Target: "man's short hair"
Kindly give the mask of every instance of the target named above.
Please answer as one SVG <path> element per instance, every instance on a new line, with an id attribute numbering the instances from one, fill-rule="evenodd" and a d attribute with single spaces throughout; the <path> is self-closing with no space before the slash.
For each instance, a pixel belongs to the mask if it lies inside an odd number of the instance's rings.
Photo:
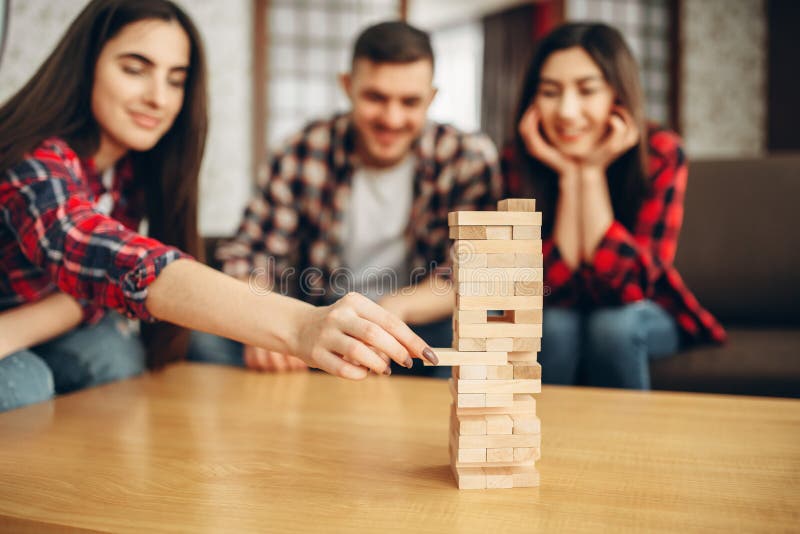
<path id="1" fill-rule="evenodd" d="M 434 58 L 429 35 L 425 32 L 401 21 L 391 21 L 377 24 L 366 28 L 358 37 L 355 43 L 352 61 L 353 67 L 358 59 L 367 59 L 376 63 L 409 63 L 425 59 L 429 60 L 433 66 Z"/>

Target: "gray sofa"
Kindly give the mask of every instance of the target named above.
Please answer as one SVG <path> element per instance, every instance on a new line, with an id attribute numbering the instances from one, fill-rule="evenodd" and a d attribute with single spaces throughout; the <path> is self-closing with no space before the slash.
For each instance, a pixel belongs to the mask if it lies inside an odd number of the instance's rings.
<path id="1" fill-rule="evenodd" d="M 800 154 L 756 159 L 694 162 L 690 164 L 684 223 L 676 259 L 676 266 L 689 287 L 704 306 L 722 321 L 729 334 L 729 342 L 723 347 L 697 347 L 650 365 L 654 388 L 661 389 L 725 393 L 800 397 Z"/>

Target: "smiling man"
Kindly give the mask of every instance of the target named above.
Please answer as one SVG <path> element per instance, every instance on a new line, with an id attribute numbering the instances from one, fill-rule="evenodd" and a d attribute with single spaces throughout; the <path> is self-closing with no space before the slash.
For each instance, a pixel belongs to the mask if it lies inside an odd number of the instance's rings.
<path id="1" fill-rule="evenodd" d="M 450 322 L 454 296 L 446 281 L 449 262 L 448 211 L 493 209 L 500 194 L 501 184 L 495 147 L 485 134 L 465 134 L 452 127 L 427 121 L 427 111 L 437 91 L 433 88 L 434 58 L 428 34 L 402 22 L 385 22 L 366 29 L 355 42 L 350 72 L 341 76 L 341 84 L 351 103 L 350 112 L 309 124 L 273 155 L 255 198 L 250 201 L 235 240 L 220 247 L 216 253 L 226 273 L 250 280 L 254 290 L 277 290 L 317 304 L 332 303 L 350 290 L 365 294 L 412 325 L 431 346 L 449 346 L 452 333 Z M 194 359 L 243 364 L 256 369 L 276 371 L 305 368 L 301 360 L 197 334 L 190 355 Z"/>

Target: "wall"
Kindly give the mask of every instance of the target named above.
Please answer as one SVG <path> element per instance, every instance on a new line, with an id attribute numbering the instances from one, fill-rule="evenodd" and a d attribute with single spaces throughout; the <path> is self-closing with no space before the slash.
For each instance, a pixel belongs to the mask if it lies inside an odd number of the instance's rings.
<path id="1" fill-rule="evenodd" d="M 436 64 L 435 68 L 434 85 L 437 89 L 437 93 L 427 115 L 432 120 L 450 124 L 464 131 L 476 131 L 480 129 L 482 66 L 483 64 L 483 27 L 479 21 L 472 21 L 434 30 L 430 32 Z"/>
<path id="2" fill-rule="evenodd" d="M 690 157 L 742 157 L 763 155 L 765 150 L 766 128 L 766 21 L 764 0 L 683 0 L 681 18 L 682 59 L 680 97 L 681 124 L 687 151 Z"/>
<path id="3" fill-rule="evenodd" d="M 251 85 L 250 76 L 252 61 L 251 0 L 204 1 L 178 0 L 197 24 L 204 39 L 209 66 L 210 129 L 201 178 L 200 231 L 205 235 L 227 235 L 234 232 L 251 187 Z M 87 2 L 83 0 L 54 1 L 50 0 L 16 0 L 11 3 L 6 49 L 0 64 L 0 103 L 22 86 L 51 51 L 67 27 Z"/>

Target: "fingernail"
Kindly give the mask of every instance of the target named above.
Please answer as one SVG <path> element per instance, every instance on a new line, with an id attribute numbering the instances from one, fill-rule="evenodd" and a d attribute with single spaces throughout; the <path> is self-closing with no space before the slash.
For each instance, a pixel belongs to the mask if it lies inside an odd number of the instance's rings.
<path id="1" fill-rule="evenodd" d="M 389 367 L 388 365 L 387 367 L 383 373 L 383 374 L 388 376 L 392 374 L 390 365 Z"/>
<path id="2" fill-rule="evenodd" d="M 405 367 L 410 368 L 414 367 L 413 366 L 413 361 L 409 356 L 405 362 Z"/>
<path id="3" fill-rule="evenodd" d="M 439 361 L 438 357 L 435 354 L 430 347 L 427 347 L 423 350 L 422 355 L 433 365 L 438 365 Z"/>

